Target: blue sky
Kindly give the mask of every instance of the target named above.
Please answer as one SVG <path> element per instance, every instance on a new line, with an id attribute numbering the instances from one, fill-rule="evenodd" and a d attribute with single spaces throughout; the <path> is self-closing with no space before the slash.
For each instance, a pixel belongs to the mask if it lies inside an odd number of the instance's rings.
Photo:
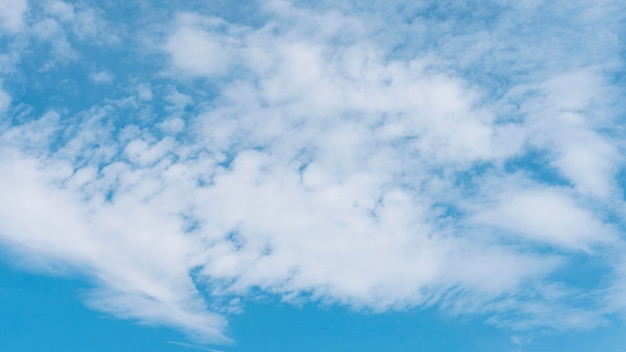
<path id="1" fill-rule="evenodd" d="M 424 1 L 418 2 L 316 1 L 139 1 L 129 2 L 0 0 L 0 350 L 236 351 L 549 351 L 618 351 L 625 343 L 626 293 L 624 143 L 624 60 L 626 53 L 626 6 L 621 1 Z"/>

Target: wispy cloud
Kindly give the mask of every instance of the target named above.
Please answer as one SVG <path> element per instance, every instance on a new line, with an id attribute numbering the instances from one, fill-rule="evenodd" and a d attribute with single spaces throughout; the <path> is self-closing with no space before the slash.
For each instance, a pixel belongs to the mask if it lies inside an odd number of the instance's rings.
<path id="1" fill-rule="evenodd" d="M 169 341 L 168 343 L 179 346 L 186 347 L 192 349 L 213 352 L 223 352 L 223 351 L 215 349 L 204 347 L 200 345 L 197 345 L 183 342 L 173 341 Z"/>

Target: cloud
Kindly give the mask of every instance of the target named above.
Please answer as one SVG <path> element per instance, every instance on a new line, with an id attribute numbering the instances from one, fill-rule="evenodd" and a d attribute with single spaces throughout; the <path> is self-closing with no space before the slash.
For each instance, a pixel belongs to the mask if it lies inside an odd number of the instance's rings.
<path id="1" fill-rule="evenodd" d="M 182 15 L 179 19 L 183 25 L 178 28 L 174 34 L 169 38 L 164 47 L 170 54 L 172 59 L 176 66 L 186 73 L 197 75 L 205 75 L 209 76 L 223 73 L 231 64 L 232 57 L 229 56 L 231 50 L 228 36 L 220 36 L 201 29 L 202 27 L 217 28 L 225 23 L 218 19 L 205 18 L 192 15 Z"/>
<path id="2" fill-rule="evenodd" d="M 474 217 L 477 222 L 494 226 L 507 232 L 519 234 L 531 240 L 549 243 L 554 246 L 561 246 L 571 249 L 588 250 L 591 245 L 611 242 L 617 240 L 612 234 L 614 232 L 587 210 L 581 207 L 565 193 L 557 189 L 541 189 L 525 190 L 510 194 L 504 194 L 498 204 L 491 209 L 479 210 Z"/>
<path id="3" fill-rule="evenodd" d="M 606 117 L 602 116 L 602 100 L 611 94 L 610 89 L 600 81 L 602 77 L 586 69 L 552 77 L 537 87 L 527 87 L 517 86 L 515 90 L 541 90 L 540 98 L 528 99 L 523 108 L 530 114 L 528 124 L 533 136 L 533 143 L 539 147 L 551 150 L 553 157 L 552 164 L 569 180 L 574 184 L 579 192 L 598 197 L 608 197 L 615 188 L 614 177 L 621 159 L 615 143 L 610 136 L 597 133 L 590 124 L 604 125 Z"/>
<path id="4" fill-rule="evenodd" d="M 27 12 L 28 8 L 28 4 L 26 0 L 2 0 L 0 3 L 0 28 L 1 28 L 10 33 L 15 33 L 20 31 L 24 28 L 24 24 L 23 15 Z"/>
<path id="5" fill-rule="evenodd" d="M 47 43 L 51 46 L 51 55 L 42 53 L 42 57 L 48 60 L 39 70 L 48 71 L 59 64 L 66 65 L 71 61 L 79 59 L 82 54 L 86 54 L 89 50 L 79 53 L 78 47 L 82 48 L 86 45 L 94 47 L 112 47 L 119 41 L 119 29 L 111 27 L 100 8 L 93 2 L 67 2 L 56 0 L 43 1 L 38 11 L 34 11 L 29 18 L 30 25 L 27 32 L 40 42 Z M 25 38 L 20 38 L 26 44 Z"/>
<path id="6" fill-rule="evenodd" d="M 52 51 L 54 55 L 54 61 L 65 62 L 76 59 L 80 56 L 78 53 L 72 46 L 63 29 L 55 19 L 47 18 L 38 22 L 32 27 L 32 31 L 35 37 L 40 40 L 49 42 L 52 47 Z"/>
<path id="7" fill-rule="evenodd" d="M 91 74 L 89 77 L 94 83 L 99 84 L 109 84 L 113 82 L 115 77 L 109 72 L 105 70 L 101 70 L 103 71 L 98 71 Z"/>
<path id="8" fill-rule="evenodd" d="M 66 3 L 62 1 L 51 1 L 46 4 L 46 12 L 56 16 L 60 19 L 65 22 L 69 22 L 75 20 L 75 14 L 74 5 Z"/>
<path id="9" fill-rule="evenodd" d="M 22 155 L 14 150 L 5 149 L 2 159 L 5 163 L 0 176 L 2 193 L 7 196 L 0 206 L 3 215 L 0 224 L 0 231 L 3 235 L 17 233 L 21 236 L 7 238 L 17 246 L 52 260 L 65 261 L 93 271 L 96 282 L 103 286 L 86 296 L 89 305 L 122 317 L 150 323 L 161 323 L 178 327 L 195 337 L 224 341 L 221 331 L 225 323 L 221 317 L 205 312 L 205 306 L 187 273 L 189 263 L 187 258 L 193 251 L 193 241 L 185 240 L 178 229 L 179 223 L 175 215 L 165 215 L 159 224 L 150 219 L 154 213 L 132 197 L 113 206 L 107 206 L 100 194 L 89 192 L 90 187 L 99 188 L 94 170 L 89 167 L 73 172 L 70 163 L 49 160 L 43 165 L 37 160 Z M 87 191 L 92 200 L 80 199 L 80 189 Z M 128 228 L 129 221 L 137 223 L 135 228 Z M 65 187 L 57 184 L 55 180 L 64 180 Z M 136 256 L 147 250 L 151 251 L 149 255 Z M 105 173 L 115 172 L 113 164 Z M 134 177 L 126 172 L 123 177 Z"/>
<path id="10" fill-rule="evenodd" d="M 137 93 L 140 100 L 148 101 L 152 100 L 153 96 L 152 90 L 149 84 L 143 84 L 137 85 Z"/>
<path id="11" fill-rule="evenodd" d="M 103 12 L 95 2 L 66 2 L 58 0 L 50 0 L 45 3 L 44 11 L 48 15 L 52 16 L 56 19 L 65 24 L 69 32 L 73 34 L 78 41 L 89 41 L 93 44 L 114 44 L 118 39 L 118 34 L 116 28 L 112 28 L 106 19 Z"/>
<path id="12" fill-rule="evenodd" d="M 0 114 L 4 114 L 4 113 L 8 108 L 10 106 L 11 100 L 11 96 L 5 91 L 0 87 Z"/>
<path id="13" fill-rule="evenodd" d="M 613 193 L 623 187 L 615 177 L 622 166 L 619 132 L 607 133 L 617 92 L 606 75 L 610 67 L 597 67 L 615 48 L 606 43 L 598 56 L 568 59 L 573 54 L 556 29 L 578 31 L 567 22 L 528 33 L 532 41 L 511 34 L 528 23 L 544 23 L 543 13 L 529 3 L 496 8 L 493 32 L 480 29 L 484 22 L 457 17 L 465 5 L 435 7 L 410 21 L 398 21 L 398 12 L 381 19 L 372 14 L 309 9 L 274 0 L 258 10 L 265 20 L 254 26 L 188 12 L 176 14 L 158 35 L 158 79 L 149 75 L 125 90 L 132 96 L 107 98 L 80 112 L 54 111 L 0 127 L 0 221 L 0 235 L 5 244 L 48 261 L 63 261 L 92 275 L 95 289 L 84 297 L 89 306 L 126 319 L 173 326 L 202 341 L 225 342 L 226 314 L 251 292 L 281 296 L 285 301 L 315 300 L 378 312 L 436 305 L 453 314 L 488 313 L 491 323 L 516 328 L 586 328 L 601 324 L 614 309 L 596 309 L 609 298 L 590 287 L 584 292 L 557 278 L 574 254 L 605 258 L 608 267 L 617 268 L 614 256 L 604 256 L 622 245 L 621 232 L 623 199 Z M 58 39 L 80 14 L 78 6 L 52 1 L 46 9 L 52 17 L 36 22 L 31 30 L 43 40 Z M 416 33 L 433 36 L 433 44 L 417 43 L 410 53 L 395 47 L 392 23 L 409 36 Z M 594 5 L 594 16 L 565 5 L 545 5 L 549 11 L 566 8 L 570 15 L 594 26 L 611 13 Z M 531 45 L 533 40 L 553 49 L 545 59 Z M 123 85 L 111 73 L 103 71 L 97 81 Z M 622 277 L 609 284 L 618 293 Z M 487 16 L 488 6 L 471 16 Z"/>

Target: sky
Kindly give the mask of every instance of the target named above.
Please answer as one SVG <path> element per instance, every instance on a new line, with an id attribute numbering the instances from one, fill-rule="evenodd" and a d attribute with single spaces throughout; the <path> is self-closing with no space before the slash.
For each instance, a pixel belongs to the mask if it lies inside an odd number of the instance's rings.
<path id="1" fill-rule="evenodd" d="M 618 0 L 347 1 L 199 1 L 0 0 L 0 350 L 15 351 L 486 351 L 623 351 L 626 339 L 626 3 Z"/>

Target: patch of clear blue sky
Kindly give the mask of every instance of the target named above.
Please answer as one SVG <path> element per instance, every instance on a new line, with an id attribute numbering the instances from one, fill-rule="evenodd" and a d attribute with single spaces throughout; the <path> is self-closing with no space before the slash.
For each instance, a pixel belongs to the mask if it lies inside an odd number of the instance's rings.
<path id="1" fill-rule="evenodd" d="M 261 351 L 284 352 L 315 352 L 322 351 L 353 352 L 405 351 L 410 352 L 463 351 L 471 352 L 496 351 L 523 351 L 620 352 L 626 344 L 622 326 L 616 325 L 591 331 L 535 334 L 516 333 L 484 324 L 481 317 L 464 317 L 450 318 L 433 309 L 377 314 L 352 311 L 343 307 L 321 305 L 314 303 L 298 306 L 283 303 L 271 298 L 247 300 L 244 314 L 230 316 L 229 335 L 237 341 L 234 346 L 204 346 L 227 352 L 256 352 Z M 35 275 L 0 261 L 0 351 L 119 352 L 151 351 L 158 352 L 186 352 L 195 349 L 171 343 L 187 340 L 183 335 L 170 329 L 141 325 L 128 321 L 112 318 L 86 308 L 79 299 L 80 291 L 88 289 L 89 284 L 79 279 Z M 527 343 L 522 346 L 516 345 L 510 340 L 515 334 Z"/>

